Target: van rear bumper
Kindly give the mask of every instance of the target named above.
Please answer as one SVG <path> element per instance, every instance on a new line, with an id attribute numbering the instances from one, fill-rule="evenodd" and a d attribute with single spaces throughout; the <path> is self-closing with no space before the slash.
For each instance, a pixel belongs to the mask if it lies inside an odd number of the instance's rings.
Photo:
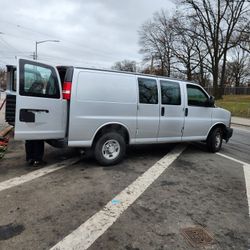
<path id="1" fill-rule="evenodd" d="M 232 136 L 233 134 L 233 129 L 228 127 L 226 127 L 223 134 L 223 138 L 227 143 Z"/>

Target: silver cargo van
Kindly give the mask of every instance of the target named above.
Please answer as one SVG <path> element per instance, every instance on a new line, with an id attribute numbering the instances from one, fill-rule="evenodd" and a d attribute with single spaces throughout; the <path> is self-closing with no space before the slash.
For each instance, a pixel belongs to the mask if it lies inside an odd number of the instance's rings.
<path id="1" fill-rule="evenodd" d="M 185 81 L 157 76 L 74 67 L 64 66 L 55 66 L 36 61 L 24 59 L 18 59 L 17 67 L 7 66 L 8 74 L 8 84 L 6 114 L 6 121 L 15 126 L 15 140 L 45 140 L 52 145 L 85 148 L 93 149 L 95 157 L 100 164 L 105 165 L 115 164 L 122 160 L 126 150 L 126 145 L 137 144 L 166 143 L 192 141 L 206 141 L 209 151 L 214 152 L 220 151 L 222 140 L 228 141 L 233 132 L 230 127 L 231 115 L 229 111 L 214 106 L 214 100 L 200 85 Z"/>

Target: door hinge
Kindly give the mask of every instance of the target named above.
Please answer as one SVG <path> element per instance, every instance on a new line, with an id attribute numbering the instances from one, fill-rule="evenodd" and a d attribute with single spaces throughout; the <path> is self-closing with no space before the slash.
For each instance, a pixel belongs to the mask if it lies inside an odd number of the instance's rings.
<path id="1" fill-rule="evenodd" d="M 184 127 L 182 127 L 181 131 L 181 135 L 183 135 L 184 129 Z"/>

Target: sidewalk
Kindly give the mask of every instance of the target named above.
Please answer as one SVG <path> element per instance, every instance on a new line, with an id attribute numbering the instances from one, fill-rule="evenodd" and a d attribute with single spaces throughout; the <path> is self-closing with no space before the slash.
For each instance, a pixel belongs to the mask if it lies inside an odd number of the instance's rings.
<path id="1" fill-rule="evenodd" d="M 246 118 L 238 117 L 232 117 L 231 122 L 232 124 L 244 126 L 250 127 L 250 119 Z"/>

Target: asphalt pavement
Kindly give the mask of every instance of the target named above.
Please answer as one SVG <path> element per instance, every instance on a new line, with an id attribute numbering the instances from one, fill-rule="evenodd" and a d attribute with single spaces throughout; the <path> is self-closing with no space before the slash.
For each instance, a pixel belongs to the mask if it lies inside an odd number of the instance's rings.
<path id="1" fill-rule="evenodd" d="M 167 160 L 177 145 L 173 144 L 151 145 L 146 146 L 130 147 L 126 155 L 126 159 L 119 165 L 111 167 L 101 167 L 91 158 L 79 157 L 75 150 L 58 150 L 46 145 L 45 160 L 49 162 L 47 167 L 37 170 L 25 165 L 24 147 L 23 143 L 11 140 L 5 157 L 0 162 L 0 209 L 0 249 L 50 249 L 92 218 L 105 208 L 108 203 L 112 201 L 111 210 L 122 204 L 122 200 L 113 200 L 117 195 L 141 177 L 165 155 Z M 124 249 L 128 250 L 149 249 L 194 249 L 181 233 L 184 228 L 197 227 L 205 228 L 213 238 L 212 243 L 199 248 L 203 249 L 229 249 L 246 250 L 250 248 L 250 224 L 245 181 L 242 165 L 216 154 L 208 153 L 203 143 L 183 144 L 186 148 L 162 174 L 140 194 L 137 199 L 116 218 L 111 225 L 94 240 L 89 249 L 93 250 L 106 249 Z M 250 164 L 250 129 L 243 127 L 236 127 L 229 143 L 223 145 L 221 153 Z M 46 174 L 47 169 L 53 164 L 57 164 L 61 169 Z M 74 164 L 62 165 L 65 160 L 75 156 Z M 80 235 L 75 234 L 75 241 L 79 240 Z M 11 188 L 7 188 L 8 183 L 12 183 Z M 89 238 L 94 233 L 90 229 Z M 22 184 L 18 184 L 19 179 L 23 180 Z M 43 171 L 42 175 L 38 175 L 38 171 Z M 105 219 L 101 223 L 105 228 Z M 94 226 L 98 226 L 94 218 Z M 32 179 L 27 178 L 32 174 Z"/>
<path id="2" fill-rule="evenodd" d="M 70 237 L 75 230 L 85 226 L 93 218 L 92 226 L 99 228 L 96 218 L 101 211 L 106 212 L 106 204 L 111 203 L 110 213 L 113 214 L 112 206 L 123 206 L 122 201 L 113 199 L 120 193 L 124 191 L 144 175 L 164 157 L 168 160 L 177 144 L 171 144 L 139 146 L 130 147 L 127 152 L 126 158 L 121 164 L 111 167 L 100 167 L 92 158 L 79 156 L 78 152 L 73 149 L 56 149 L 46 145 L 45 160 L 49 163 L 46 167 L 39 169 L 33 169 L 25 164 L 24 143 L 11 139 L 5 157 L 0 162 L 0 249 L 32 249 L 50 249 L 59 243 L 63 246 L 65 237 Z M 93 250 L 106 249 L 124 249 L 128 250 L 153 249 L 194 249 L 192 245 L 182 234 L 182 230 L 191 227 L 207 229 L 212 238 L 212 243 L 199 247 L 203 249 L 250 249 L 250 223 L 246 189 L 248 185 L 245 178 L 242 164 L 216 154 L 208 153 L 204 143 L 184 143 L 185 151 L 157 177 L 122 213 L 118 213 L 117 219 L 111 216 L 113 223 L 107 227 L 107 222 L 101 220 L 102 227 L 106 228 L 98 237 L 93 238 L 91 229 L 87 234 L 92 240 L 89 249 Z M 223 144 L 220 154 L 250 164 L 250 132 L 249 119 L 232 118 L 234 133 L 228 144 Z M 81 241 L 82 236 L 77 234 L 73 236 L 72 248 L 65 247 L 57 249 L 85 249 L 83 241 L 81 248 L 73 248 L 74 242 Z M 1 129 L 5 127 L 3 112 L 0 112 Z M 73 164 L 68 164 L 68 159 L 74 159 Z"/>
<path id="3" fill-rule="evenodd" d="M 233 157 L 239 160 L 244 161 L 250 164 L 250 127 L 242 126 L 238 126 L 234 125 L 233 128 L 234 130 L 233 135 L 228 144 L 227 144 L 222 148 L 220 152 L 232 157 Z"/>

